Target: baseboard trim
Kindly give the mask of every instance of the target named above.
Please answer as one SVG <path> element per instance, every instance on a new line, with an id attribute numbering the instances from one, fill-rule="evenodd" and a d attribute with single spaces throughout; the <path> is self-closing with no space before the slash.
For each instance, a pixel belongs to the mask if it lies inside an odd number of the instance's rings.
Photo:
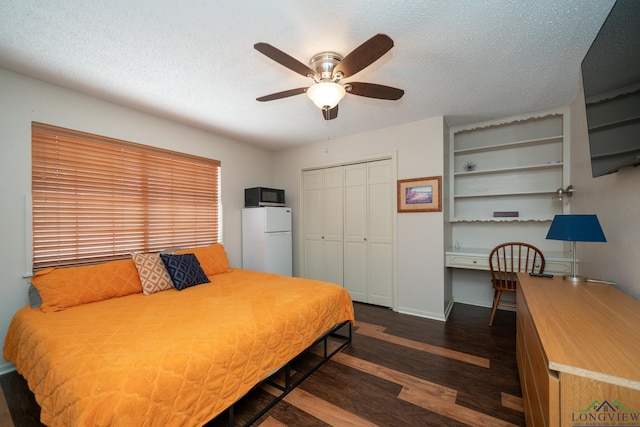
<path id="1" fill-rule="evenodd" d="M 434 313 L 417 310 L 403 307 L 399 307 L 397 313 L 404 314 L 435 320 L 442 321 L 446 321 L 446 316 L 442 313 Z"/>
<path id="2" fill-rule="evenodd" d="M 454 306 L 455 302 L 452 298 L 449 302 L 448 306 L 445 308 L 445 312 L 444 314 L 445 320 L 448 319 L 449 316 Z"/>
<path id="3" fill-rule="evenodd" d="M 15 365 L 12 365 L 14 364 L 7 362 L 3 362 L 5 363 L 0 364 L 0 375 L 2 375 L 15 371 L 16 369 Z"/>

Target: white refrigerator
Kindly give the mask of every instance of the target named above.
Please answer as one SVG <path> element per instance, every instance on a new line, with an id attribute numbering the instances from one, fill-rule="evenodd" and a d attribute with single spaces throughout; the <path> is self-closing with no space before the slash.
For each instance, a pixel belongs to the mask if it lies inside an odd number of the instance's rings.
<path id="1" fill-rule="evenodd" d="M 292 245 L 291 222 L 291 208 L 285 207 L 258 207 L 242 209 L 242 269 L 273 273 L 288 276 L 292 276 Z"/>

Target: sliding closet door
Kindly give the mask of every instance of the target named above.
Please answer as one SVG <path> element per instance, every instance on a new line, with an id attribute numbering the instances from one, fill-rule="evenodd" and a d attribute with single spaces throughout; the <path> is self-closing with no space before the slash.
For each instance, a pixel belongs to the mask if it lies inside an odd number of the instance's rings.
<path id="1" fill-rule="evenodd" d="M 344 200 L 344 286 L 349 292 L 353 300 L 356 301 L 391 307 L 393 303 L 393 254 L 392 250 L 393 204 L 392 170 L 390 160 L 344 166 L 345 195 Z"/>
<path id="2" fill-rule="evenodd" d="M 390 160 L 368 163 L 367 202 L 368 286 L 368 303 L 390 307 L 393 305 L 393 206 L 395 190 L 391 164 Z"/>
<path id="3" fill-rule="evenodd" d="M 343 285 L 343 180 L 341 167 L 320 170 L 306 171 L 303 177 L 303 201 L 305 260 L 305 277 L 321 280 Z"/>
<path id="4" fill-rule="evenodd" d="M 394 282 L 393 269 L 393 212 L 395 188 L 391 159 L 303 172 L 303 206 L 305 253 L 304 257 L 305 277 L 333 282 L 345 286 L 354 301 L 392 307 Z"/>
<path id="5" fill-rule="evenodd" d="M 368 208 L 367 197 L 367 164 L 356 164 L 344 167 L 345 196 L 344 201 L 344 286 L 349 292 L 352 300 L 360 302 L 368 302 L 368 282 L 369 278 L 367 232 L 367 212 Z"/>

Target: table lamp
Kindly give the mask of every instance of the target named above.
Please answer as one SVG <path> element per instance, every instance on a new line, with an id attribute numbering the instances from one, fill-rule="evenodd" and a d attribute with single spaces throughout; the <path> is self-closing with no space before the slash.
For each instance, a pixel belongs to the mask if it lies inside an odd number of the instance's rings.
<path id="1" fill-rule="evenodd" d="M 573 262 L 572 263 L 572 272 L 571 276 L 564 276 L 564 280 L 569 280 L 576 283 L 587 281 L 584 277 L 577 276 L 576 259 L 576 242 L 607 242 L 596 215 L 594 214 L 569 214 L 567 215 L 555 215 L 547 235 L 545 239 L 568 241 L 572 243 Z"/>

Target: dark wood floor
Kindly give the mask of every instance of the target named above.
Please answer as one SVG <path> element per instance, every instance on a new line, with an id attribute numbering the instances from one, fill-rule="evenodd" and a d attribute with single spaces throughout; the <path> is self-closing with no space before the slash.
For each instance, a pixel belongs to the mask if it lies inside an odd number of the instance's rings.
<path id="1" fill-rule="evenodd" d="M 515 355 L 515 312 L 498 311 L 493 327 L 488 327 L 489 309 L 460 304 L 456 304 L 447 322 L 440 322 L 397 313 L 385 308 L 356 303 L 356 324 L 351 345 L 335 356 L 255 423 L 262 426 L 363 426 L 368 425 L 391 426 L 474 426 L 525 425 Z M 22 378 L 16 372 L 0 376 L 0 382 L 15 427 L 39 426 L 39 408 Z M 259 404 L 266 402 L 270 395 L 267 386 L 250 393 L 234 407 L 236 424 L 246 422 Z M 312 353 L 296 362 L 301 366 L 313 362 L 317 356 Z M 213 426 L 226 425 L 224 415 L 211 422 Z"/>

